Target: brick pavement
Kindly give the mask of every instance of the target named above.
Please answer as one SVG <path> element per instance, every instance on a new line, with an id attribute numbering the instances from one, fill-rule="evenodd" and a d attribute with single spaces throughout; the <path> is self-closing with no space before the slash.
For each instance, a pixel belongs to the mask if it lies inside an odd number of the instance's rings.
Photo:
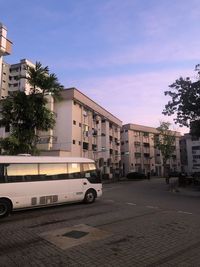
<path id="1" fill-rule="evenodd" d="M 95 266 L 146 266 L 150 267 L 159 266 L 200 266 L 200 231 L 199 227 L 200 217 L 198 214 L 189 215 L 178 213 L 172 210 L 154 209 L 148 209 L 144 206 L 131 206 L 126 203 L 110 202 L 105 200 L 101 200 L 93 205 L 74 205 L 17 213 L 7 219 L 0 221 L 0 267 L 46 266 Z M 103 238 L 95 241 L 89 241 L 66 249 L 62 249 L 53 243 L 43 238 L 42 233 L 50 232 L 67 227 L 72 227 L 78 224 L 82 224 L 96 228 L 110 234 Z"/>

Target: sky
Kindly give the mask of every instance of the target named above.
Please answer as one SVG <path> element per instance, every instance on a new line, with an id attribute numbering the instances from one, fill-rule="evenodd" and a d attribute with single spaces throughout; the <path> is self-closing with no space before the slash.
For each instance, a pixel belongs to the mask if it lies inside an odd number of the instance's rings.
<path id="1" fill-rule="evenodd" d="M 158 127 L 161 121 L 173 122 L 173 118 L 161 114 L 165 105 L 170 99 L 164 95 L 164 91 L 169 90 L 168 86 L 180 77 L 195 77 L 194 69 L 196 64 L 200 63 L 200 0 L 194 0 L 72 0 L 5 0 L 0 0 L 0 20 L 8 29 L 8 37 L 13 43 L 12 55 L 3 58 L 7 62 L 13 64 L 25 58 L 33 62 L 39 61 L 45 66 L 49 66 L 51 72 L 56 74 L 60 82 L 66 88 L 75 87 L 92 99 L 122 121 L 123 124 L 132 123 L 154 127 Z M 177 125 L 172 125 L 172 129 L 187 133 L 189 129 L 181 128 Z"/>

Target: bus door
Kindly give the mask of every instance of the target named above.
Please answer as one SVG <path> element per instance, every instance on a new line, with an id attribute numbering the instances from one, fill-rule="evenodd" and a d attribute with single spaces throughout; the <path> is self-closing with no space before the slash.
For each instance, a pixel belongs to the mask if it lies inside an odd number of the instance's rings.
<path id="1" fill-rule="evenodd" d="M 85 191 L 84 188 L 84 180 L 86 179 L 83 179 L 81 171 L 81 164 L 79 163 L 68 163 L 68 178 L 69 176 L 68 182 L 70 185 L 69 184 L 71 199 L 72 197 L 72 201 L 80 200 L 84 198 Z"/>

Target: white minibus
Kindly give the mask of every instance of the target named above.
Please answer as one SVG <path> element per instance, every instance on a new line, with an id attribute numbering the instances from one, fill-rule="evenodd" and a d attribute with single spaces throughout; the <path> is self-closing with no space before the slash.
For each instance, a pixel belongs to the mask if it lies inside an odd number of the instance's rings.
<path id="1" fill-rule="evenodd" d="M 95 163 L 93 160 L 85 158 L 65 157 L 29 156 L 0 156 L 0 218 L 7 216 L 14 210 L 20 209 L 40 207 L 65 203 L 82 201 L 86 203 L 93 203 L 97 197 L 102 196 L 102 185 L 101 180 L 97 173 Z"/>

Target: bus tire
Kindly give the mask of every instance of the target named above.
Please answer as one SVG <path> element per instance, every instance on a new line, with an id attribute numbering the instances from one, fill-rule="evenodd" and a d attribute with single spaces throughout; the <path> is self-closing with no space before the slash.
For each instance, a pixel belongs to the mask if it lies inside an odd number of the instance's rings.
<path id="1" fill-rule="evenodd" d="M 0 199 L 0 218 L 6 217 L 7 216 L 11 213 L 12 209 L 12 205 L 10 201 L 6 199 Z"/>
<path id="2" fill-rule="evenodd" d="M 89 204 L 90 204 L 94 202 L 95 202 L 96 196 L 96 192 L 94 190 L 90 189 L 85 193 L 84 202 L 84 203 Z"/>

